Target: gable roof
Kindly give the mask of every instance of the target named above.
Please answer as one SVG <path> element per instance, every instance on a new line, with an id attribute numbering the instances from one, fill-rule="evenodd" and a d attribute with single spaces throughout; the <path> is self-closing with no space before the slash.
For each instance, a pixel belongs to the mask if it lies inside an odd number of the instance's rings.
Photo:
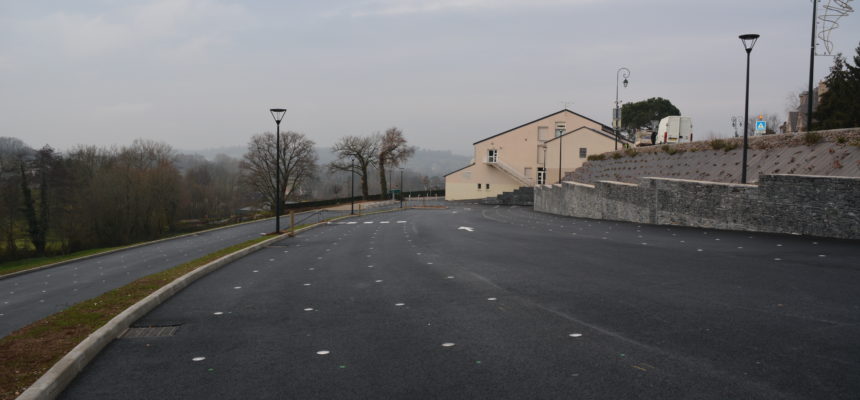
<path id="1" fill-rule="evenodd" d="M 603 131 L 599 131 L 592 128 L 584 126 L 573 130 L 562 135 L 546 141 L 545 143 L 548 143 L 560 138 L 576 132 L 584 129 L 603 136 L 613 140 L 615 139 L 614 132 L 613 130 L 608 133 Z M 634 143 L 629 140 L 619 135 L 619 142 Z"/>
<path id="2" fill-rule="evenodd" d="M 592 122 L 596 123 L 600 125 L 602 130 L 612 132 L 612 128 L 592 119 L 567 109 L 564 109 L 559 111 L 542 117 L 518 126 L 497 134 L 478 141 L 473 143 L 473 146 L 477 144 L 510 132 L 539 121 L 562 113 L 567 112 Z"/>
<path id="3" fill-rule="evenodd" d="M 446 177 L 455 173 L 463 170 L 470 167 L 475 165 L 474 161 L 473 163 L 470 164 L 466 166 L 456 170 L 448 173 L 448 174 L 443 175 L 443 177 Z"/>

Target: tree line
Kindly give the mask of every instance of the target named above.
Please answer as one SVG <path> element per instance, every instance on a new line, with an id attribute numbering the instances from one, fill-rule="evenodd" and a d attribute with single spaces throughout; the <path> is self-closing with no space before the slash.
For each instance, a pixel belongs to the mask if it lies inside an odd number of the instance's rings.
<path id="1" fill-rule="evenodd" d="M 282 200 L 310 199 L 319 186 L 330 186 L 323 172 L 353 171 L 362 181 L 362 197 L 369 198 L 367 177 L 373 172 L 379 173 L 382 194 L 388 193 L 385 171 L 400 165 L 414 153 L 414 147 L 408 146 L 401 130 L 392 127 L 383 134 L 343 137 L 332 147 L 339 159 L 321 169 L 313 141 L 300 132 L 281 133 L 281 163 L 276 166 L 276 138 L 272 132 L 252 136 L 242 160 L 219 154 L 211 161 L 199 156 L 179 154 L 168 144 L 140 139 L 127 146 L 77 146 L 61 154 L 48 145 L 36 150 L 15 137 L 0 137 L 0 260 L 13 260 L 39 255 L 62 254 L 88 249 L 123 245 L 261 215 L 271 215 L 274 209 L 276 194 L 276 168 L 280 168 Z M 357 168 L 350 167 L 354 158 Z"/>

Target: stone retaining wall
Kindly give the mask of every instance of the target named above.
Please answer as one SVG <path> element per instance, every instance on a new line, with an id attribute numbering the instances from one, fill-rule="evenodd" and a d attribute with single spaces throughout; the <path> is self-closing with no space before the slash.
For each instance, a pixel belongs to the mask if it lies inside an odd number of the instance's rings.
<path id="1" fill-rule="evenodd" d="M 762 175 L 757 185 L 723 183 L 665 178 L 641 178 L 639 185 L 612 181 L 598 181 L 593 185 L 571 182 L 536 187 L 534 206 L 536 211 L 569 216 L 668 225 L 703 227 L 721 229 L 786 233 L 839 238 L 860 239 L 860 178 L 772 174 Z"/>

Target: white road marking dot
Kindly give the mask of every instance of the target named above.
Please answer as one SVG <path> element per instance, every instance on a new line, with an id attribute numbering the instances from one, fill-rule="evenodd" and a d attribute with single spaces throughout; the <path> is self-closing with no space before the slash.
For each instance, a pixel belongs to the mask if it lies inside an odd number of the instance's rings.
<path id="1" fill-rule="evenodd" d="M 260 271 L 256 270 L 251 271 L 254 273 L 258 273 Z"/>
<path id="2" fill-rule="evenodd" d="M 321 355 L 326 355 L 330 354 L 330 351 L 326 350 L 319 350 L 321 351 L 317 351 L 316 354 Z"/>
<path id="3" fill-rule="evenodd" d="M 374 282 L 378 283 L 382 283 L 384 281 L 382 280 L 377 280 Z"/>
<path id="4" fill-rule="evenodd" d="M 495 301 L 498 299 L 494 297 L 491 297 L 486 299 L 489 301 Z"/>
<path id="5" fill-rule="evenodd" d="M 195 357 L 191 359 L 193 360 L 191 361 L 197 362 L 202 361 L 206 359 L 205 357 Z"/>
<path id="6" fill-rule="evenodd" d="M 406 304 L 404 303 L 396 303 L 395 306 L 403 306 Z"/>
<path id="7" fill-rule="evenodd" d="M 742 246 L 738 246 L 737 249 L 743 249 L 743 247 Z"/>
<path id="8" fill-rule="evenodd" d="M 774 258 L 774 261 L 781 261 L 781 258 Z"/>
<path id="9" fill-rule="evenodd" d="M 304 308 L 304 311 L 312 311 L 315 309 L 311 308 Z"/>
<path id="10" fill-rule="evenodd" d="M 819 254 L 821 255 L 818 255 L 818 257 L 823 258 L 827 256 L 823 254 Z"/>
<path id="11" fill-rule="evenodd" d="M 778 244 L 775 246 L 779 247 L 782 247 L 782 244 Z"/>
<path id="12" fill-rule="evenodd" d="M 446 279 L 454 279 L 454 276 L 447 276 Z"/>
<path id="13" fill-rule="evenodd" d="M 697 249 L 698 252 L 702 252 L 704 250 L 702 249 Z"/>
<path id="14" fill-rule="evenodd" d="M 239 286 L 235 286 L 237 287 L 234 287 L 234 289 L 240 289 L 243 287 Z"/>
<path id="15" fill-rule="evenodd" d="M 225 313 L 218 311 L 220 312 L 214 312 L 213 315 L 222 315 Z"/>
<path id="16" fill-rule="evenodd" d="M 272 258 L 268 260 L 271 262 L 274 262 L 275 260 L 276 259 Z"/>
<path id="17" fill-rule="evenodd" d="M 304 283 L 303 286 L 311 286 L 311 283 Z"/>
<path id="18" fill-rule="evenodd" d="M 455 346 L 455 343 L 449 342 L 447 342 L 442 344 L 442 347 L 451 347 Z"/>
<path id="19" fill-rule="evenodd" d="M 431 262 L 427 262 L 427 265 L 433 265 L 433 263 Z"/>
<path id="20" fill-rule="evenodd" d="M 580 333 L 572 333 L 568 336 L 573 337 L 580 337 L 583 335 Z"/>

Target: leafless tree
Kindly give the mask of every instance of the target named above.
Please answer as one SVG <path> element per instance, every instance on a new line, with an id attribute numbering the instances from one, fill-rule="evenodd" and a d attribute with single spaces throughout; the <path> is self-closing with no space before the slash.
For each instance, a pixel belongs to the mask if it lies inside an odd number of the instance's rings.
<path id="1" fill-rule="evenodd" d="M 396 168 L 410 158 L 415 152 L 415 147 L 407 145 L 407 141 L 403 136 L 403 132 L 395 126 L 387 130 L 383 135 L 376 137 L 379 142 L 378 149 L 377 163 L 379 175 L 382 196 L 386 196 L 388 192 L 388 183 L 386 179 L 386 167 Z"/>
<path id="2" fill-rule="evenodd" d="M 369 194 L 368 183 L 368 170 L 376 166 L 379 146 L 379 141 L 374 137 L 345 136 L 335 143 L 332 149 L 338 158 L 329 164 L 330 171 L 352 171 L 352 162 L 354 159 L 356 170 L 352 172 L 359 174 L 361 186 L 362 195 L 366 200 Z"/>
<path id="3" fill-rule="evenodd" d="M 248 145 L 248 150 L 239 166 L 243 172 L 243 182 L 262 197 L 265 203 L 274 210 L 277 199 L 276 171 L 277 141 L 275 134 L 269 133 L 264 133 L 252 137 Z M 317 155 L 314 149 L 314 142 L 300 133 L 290 131 L 281 135 L 280 185 L 283 194 L 282 201 L 292 197 L 305 182 L 313 177 L 316 169 Z"/>

